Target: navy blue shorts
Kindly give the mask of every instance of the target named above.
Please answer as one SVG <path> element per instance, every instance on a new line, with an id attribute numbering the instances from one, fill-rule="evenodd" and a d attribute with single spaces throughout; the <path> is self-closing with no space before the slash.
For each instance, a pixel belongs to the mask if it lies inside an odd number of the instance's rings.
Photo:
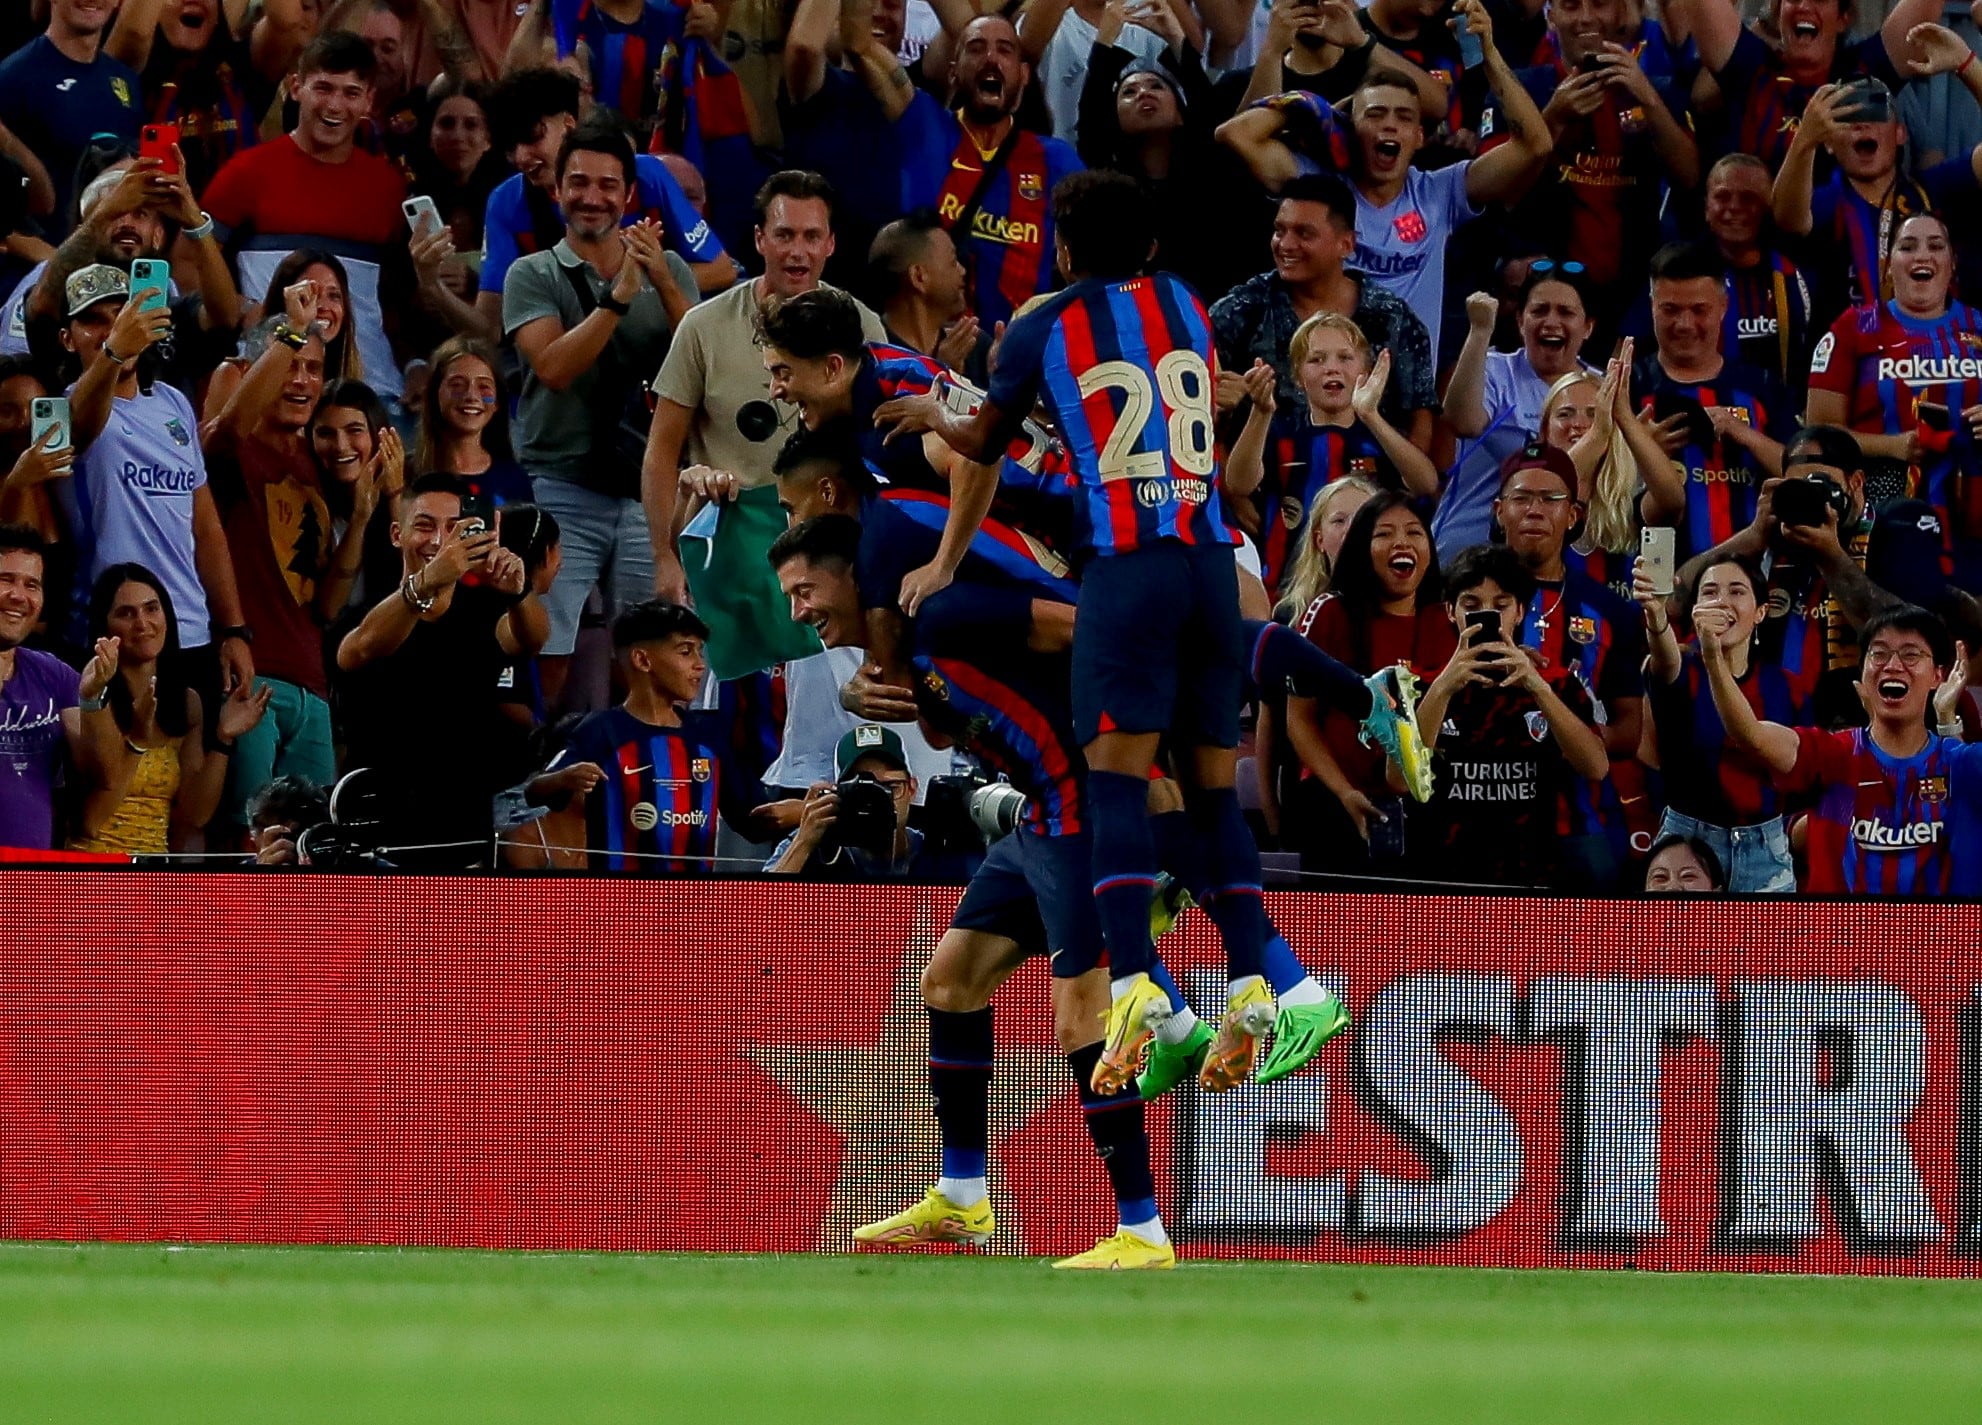
<path id="1" fill-rule="evenodd" d="M 1233 548 L 1163 540 L 1130 553 L 1092 557 L 1082 571 L 1072 656 L 1073 710 L 1077 740 L 1084 747 L 1103 731 L 1168 734 L 1178 751 L 1197 746 L 1232 748 L 1238 746 L 1240 705 L 1250 649 L 1242 629 Z"/>
<path id="2" fill-rule="evenodd" d="M 1091 847 L 1087 835 L 1045 836 L 1024 825 L 992 846 L 970 883 L 951 921 L 951 928 L 994 935 L 1016 942 L 1026 956 L 1047 955 L 1055 978 L 1073 979 L 1107 962 L 1092 889 Z"/>

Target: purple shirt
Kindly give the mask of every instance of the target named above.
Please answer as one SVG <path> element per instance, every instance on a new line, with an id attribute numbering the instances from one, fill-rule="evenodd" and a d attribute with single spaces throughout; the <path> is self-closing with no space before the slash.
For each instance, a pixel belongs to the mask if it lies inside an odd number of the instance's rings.
<path id="1" fill-rule="evenodd" d="M 40 849 L 51 848 L 54 836 L 53 793 L 66 749 L 61 714 L 78 705 L 79 673 L 52 655 L 21 647 L 14 652 L 14 673 L 0 688 L 0 846 Z"/>

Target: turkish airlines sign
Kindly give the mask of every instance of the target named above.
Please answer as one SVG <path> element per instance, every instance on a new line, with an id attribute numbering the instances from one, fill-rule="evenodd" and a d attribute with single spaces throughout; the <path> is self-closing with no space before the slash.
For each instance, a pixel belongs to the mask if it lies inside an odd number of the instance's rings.
<path id="1" fill-rule="evenodd" d="M 854 1226 L 916 1197 L 937 1172 L 917 978 L 957 899 L 955 889 L 573 879 L 453 879 L 0 871 L 13 929 L 0 956 L 0 1236 L 718 1250 L 843 1250 Z M 1273 894 L 1268 909 L 1304 959 L 1349 999 L 1357 1025 L 1298 1077 L 1215 1097 L 1183 1090 L 1150 1110 L 1163 1212 L 1186 1253 L 1372 1261 L 1957 1274 L 1977 1273 L 1982 906 L 1782 901 L 1704 903 Z M 992 1180 L 1000 1251 L 1075 1251 L 1111 1229 L 1114 1215 L 1051 1030 L 1044 965 L 1028 965 L 998 996 Z M 1223 983 L 1215 939 L 1195 914 L 1160 947 L 1205 1010 Z"/>

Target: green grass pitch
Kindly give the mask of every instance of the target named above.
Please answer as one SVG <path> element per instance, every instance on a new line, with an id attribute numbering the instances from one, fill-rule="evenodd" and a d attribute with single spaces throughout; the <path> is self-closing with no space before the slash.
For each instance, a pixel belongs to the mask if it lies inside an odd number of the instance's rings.
<path id="1" fill-rule="evenodd" d="M 1536 1272 L 1206 1263 L 1167 1274 L 1069 1276 L 1035 1261 L 921 1257 L 725 1257 L 19 1245 L 0 1247 L 0 1418 L 10 1425 L 47 1421 L 286 1422 L 927 1421 L 931 1422 L 1398 1421 L 1953 1421 L 1982 1419 L 1982 1288 L 1977 1282 Z"/>

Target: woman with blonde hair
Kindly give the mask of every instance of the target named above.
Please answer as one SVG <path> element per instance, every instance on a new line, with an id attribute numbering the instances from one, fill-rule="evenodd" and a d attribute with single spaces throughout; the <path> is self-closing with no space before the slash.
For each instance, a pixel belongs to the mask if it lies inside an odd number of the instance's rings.
<path id="1" fill-rule="evenodd" d="M 1380 492 L 1375 482 L 1358 475 L 1349 475 L 1326 486 L 1316 495 L 1307 511 L 1282 590 L 1282 596 L 1277 612 L 1289 621 L 1299 617 L 1328 589 L 1332 570 L 1351 522 L 1364 503 Z"/>

